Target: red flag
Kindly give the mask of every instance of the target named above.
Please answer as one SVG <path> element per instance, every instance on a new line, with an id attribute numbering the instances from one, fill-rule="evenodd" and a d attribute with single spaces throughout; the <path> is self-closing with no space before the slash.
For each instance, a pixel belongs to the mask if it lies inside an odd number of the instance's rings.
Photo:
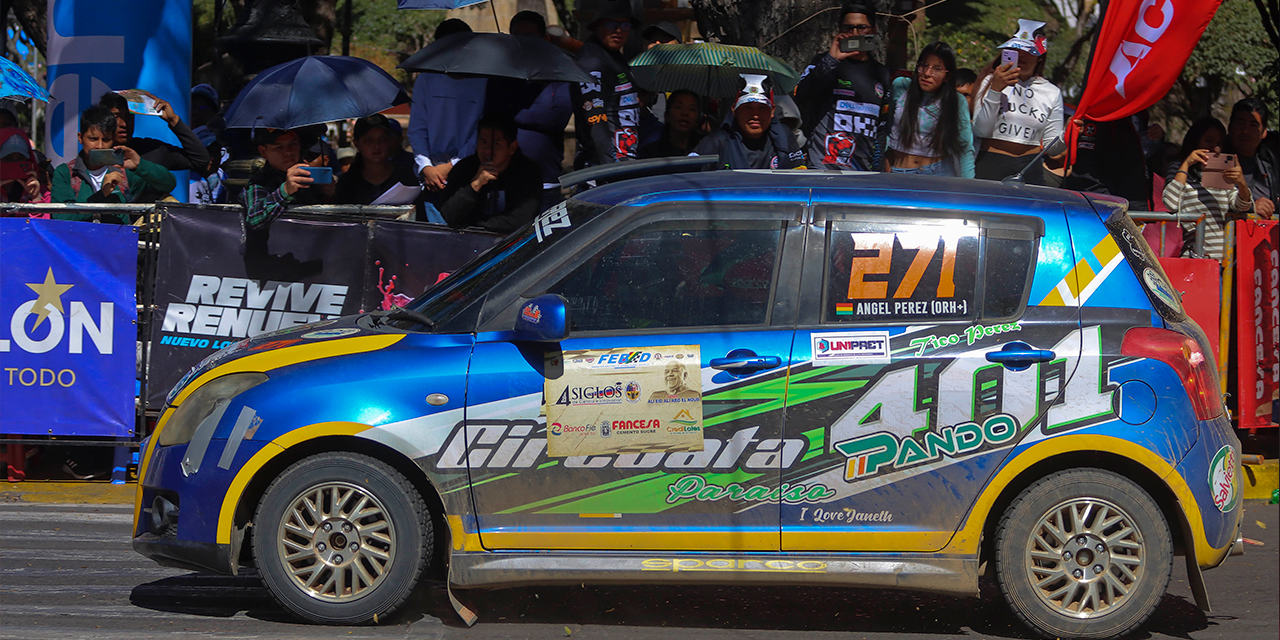
<path id="1" fill-rule="evenodd" d="M 1089 119 L 1097 121 L 1113 121 L 1132 115 L 1148 107 L 1165 95 L 1179 75 L 1222 0 L 1111 0 L 1106 9 L 1084 91 L 1073 119 L 1073 124 Z M 1078 128 L 1070 125 L 1067 130 L 1071 161 L 1074 162 Z"/>

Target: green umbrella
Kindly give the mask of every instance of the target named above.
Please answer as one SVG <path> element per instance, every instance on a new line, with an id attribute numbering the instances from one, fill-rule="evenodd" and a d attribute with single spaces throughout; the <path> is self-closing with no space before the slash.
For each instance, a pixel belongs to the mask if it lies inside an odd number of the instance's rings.
<path id="1" fill-rule="evenodd" d="M 637 56 L 630 64 L 632 74 L 637 84 L 647 90 L 664 92 L 688 90 L 703 96 L 723 98 L 734 97 L 740 86 L 740 74 L 765 74 L 771 77 L 777 93 L 791 93 L 800 76 L 784 62 L 753 47 L 708 43 L 690 44 L 660 44 Z"/>

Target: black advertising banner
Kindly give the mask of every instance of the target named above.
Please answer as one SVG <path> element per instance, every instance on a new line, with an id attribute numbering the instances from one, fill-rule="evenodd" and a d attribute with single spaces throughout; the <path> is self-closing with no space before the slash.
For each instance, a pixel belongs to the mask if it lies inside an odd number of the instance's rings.
<path id="1" fill-rule="evenodd" d="M 324 220 L 281 218 L 272 223 L 267 253 L 259 255 L 242 255 L 239 211 L 230 210 L 206 210 L 170 206 L 163 224 L 158 258 L 148 385 L 148 407 L 161 408 L 168 390 L 192 367 L 211 353 L 249 336 L 357 312 L 360 306 L 368 232 L 365 220 Z"/>
<path id="2" fill-rule="evenodd" d="M 363 310 L 388 310 L 394 305 L 403 306 L 440 280 L 443 275 L 463 265 L 496 243 L 503 236 L 479 231 L 458 231 L 438 226 L 392 220 L 379 220 L 372 223 L 373 230 L 370 242 L 368 277 L 365 286 Z"/>
<path id="3" fill-rule="evenodd" d="M 149 409 L 160 409 L 169 390 L 191 368 L 208 355 L 243 338 L 324 319 L 403 304 L 437 281 L 439 274 L 457 268 L 497 242 L 501 237 L 487 232 L 465 232 L 419 223 L 328 215 L 321 217 L 284 217 L 273 221 L 266 253 L 242 254 L 239 211 L 167 206 L 156 267 L 156 283 L 147 396 Z"/>

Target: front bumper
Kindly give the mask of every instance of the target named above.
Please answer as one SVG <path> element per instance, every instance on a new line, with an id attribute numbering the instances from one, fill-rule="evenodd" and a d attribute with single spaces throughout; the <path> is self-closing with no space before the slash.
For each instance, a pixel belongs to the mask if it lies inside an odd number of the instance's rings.
<path id="1" fill-rule="evenodd" d="M 133 549 L 138 553 L 152 559 L 162 566 L 227 575 L 236 575 L 238 567 L 236 560 L 238 553 L 231 544 L 206 543 L 182 540 L 167 536 L 160 536 L 147 532 L 133 538 Z"/>

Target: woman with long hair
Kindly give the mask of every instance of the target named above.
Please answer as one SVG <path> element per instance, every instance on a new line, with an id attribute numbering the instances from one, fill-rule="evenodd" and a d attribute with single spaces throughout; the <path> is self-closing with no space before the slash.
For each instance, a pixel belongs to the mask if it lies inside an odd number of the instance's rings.
<path id="1" fill-rule="evenodd" d="M 972 98 L 974 114 L 973 127 L 975 135 L 983 140 L 975 166 L 976 178 L 999 180 L 1025 169 L 1024 179 L 1027 184 L 1045 185 L 1043 164 L 1027 167 L 1032 158 L 1044 147 L 1063 134 L 1065 127 L 1061 90 L 1042 76 L 1046 61 L 1047 45 L 1044 34 L 1044 23 L 1019 19 L 1019 32 L 999 47 L 1001 54 L 985 70 L 979 88 Z M 1018 58 L 1016 63 L 1003 61 L 1005 54 Z"/>
<path id="2" fill-rule="evenodd" d="M 968 105 L 956 91 L 956 58 L 953 49 L 944 42 L 936 41 L 926 46 L 920 53 L 914 73 L 910 78 L 902 77 L 894 80 L 895 121 L 888 140 L 887 168 L 892 172 L 967 177 L 974 177 L 974 155 Z"/>
<path id="3" fill-rule="evenodd" d="M 1225 127 L 1216 118 L 1206 116 L 1194 122 L 1184 137 L 1180 153 L 1181 160 L 1170 165 L 1162 200 L 1168 211 L 1204 216 L 1205 234 L 1204 257 L 1222 260 L 1225 247 L 1225 225 L 1228 220 L 1246 217 L 1254 208 L 1252 195 L 1238 163 L 1223 173 L 1223 180 L 1231 186 L 1225 189 L 1203 185 L 1203 168 L 1211 153 L 1217 153 L 1227 134 Z M 1196 230 L 1195 223 L 1183 223 L 1183 255 L 1189 255 Z"/>

